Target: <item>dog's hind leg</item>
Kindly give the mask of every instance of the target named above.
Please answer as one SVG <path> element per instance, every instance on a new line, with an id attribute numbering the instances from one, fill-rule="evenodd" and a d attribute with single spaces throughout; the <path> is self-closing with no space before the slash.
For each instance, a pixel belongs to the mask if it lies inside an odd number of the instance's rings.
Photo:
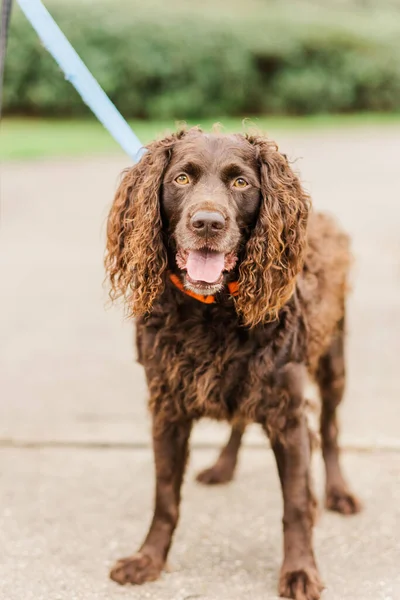
<path id="1" fill-rule="evenodd" d="M 339 323 L 337 331 L 327 352 L 320 360 L 317 373 L 317 382 L 319 386 L 322 401 L 320 431 L 321 435 L 322 451 L 325 464 L 326 478 L 326 508 L 347 515 L 359 512 L 361 505 L 358 499 L 350 492 L 342 472 L 338 440 L 337 409 L 342 399 L 345 385 L 344 332 L 344 319 Z"/>
<path id="2" fill-rule="evenodd" d="M 234 475 L 243 434 L 246 426 L 243 421 L 236 421 L 232 427 L 231 434 L 227 444 L 223 447 L 217 460 L 213 466 L 202 471 L 196 477 L 197 481 L 207 485 L 226 483 L 232 480 Z"/>

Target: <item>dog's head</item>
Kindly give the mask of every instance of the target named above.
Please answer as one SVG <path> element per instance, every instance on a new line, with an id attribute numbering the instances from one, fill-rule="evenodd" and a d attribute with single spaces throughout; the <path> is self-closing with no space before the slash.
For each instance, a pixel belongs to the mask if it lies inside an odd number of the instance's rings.
<path id="1" fill-rule="evenodd" d="M 235 305 L 245 324 L 250 326 L 276 318 L 279 309 L 292 294 L 296 276 L 302 267 L 309 205 L 309 199 L 289 165 L 285 156 L 279 153 L 275 143 L 262 136 L 205 134 L 198 129 L 191 129 L 152 143 L 138 164 L 126 171 L 118 190 L 108 218 L 106 267 L 109 273 L 113 297 L 125 295 L 132 313 L 138 315 L 150 311 L 154 301 L 163 290 L 167 269 L 178 273 L 186 287 L 197 294 L 208 295 L 222 290 L 228 280 L 237 279 L 239 285 Z"/>

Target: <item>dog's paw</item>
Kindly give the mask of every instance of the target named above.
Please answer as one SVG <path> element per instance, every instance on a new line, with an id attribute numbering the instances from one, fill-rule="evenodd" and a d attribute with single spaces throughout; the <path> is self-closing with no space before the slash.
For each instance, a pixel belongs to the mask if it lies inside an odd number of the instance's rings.
<path id="1" fill-rule="evenodd" d="M 324 587 L 320 579 L 316 568 L 301 568 L 296 570 L 286 570 L 282 569 L 279 586 L 279 593 L 281 597 L 297 600 L 319 600 Z"/>
<path id="2" fill-rule="evenodd" d="M 116 563 L 110 572 L 110 578 L 121 585 L 128 584 L 134 584 L 139 585 L 149 581 L 153 581 L 159 578 L 163 566 L 160 562 L 156 562 L 149 556 L 140 552 L 130 557 L 124 558 L 116 562 Z"/>
<path id="3" fill-rule="evenodd" d="M 327 490 L 326 497 L 326 508 L 329 510 L 338 512 L 344 515 L 352 515 L 362 511 L 362 505 L 357 497 L 345 488 L 332 487 Z"/>
<path id="4" fill-rule="evenodd" d="M 230 465 L 217 464 L 212 467 L 199 472 L 196 478 L 197 481 L 205 485 L 213 485 L 222 484 L 230 482 L 233 478 L 234 469 Z"/>

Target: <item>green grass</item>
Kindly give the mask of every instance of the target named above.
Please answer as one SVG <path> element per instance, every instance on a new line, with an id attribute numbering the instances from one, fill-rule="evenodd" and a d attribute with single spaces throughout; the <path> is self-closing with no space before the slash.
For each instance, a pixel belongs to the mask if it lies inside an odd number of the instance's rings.
<path id="1" fill-rule="evenodd" d="M 123 152 L 108 133 L 95 119 L 76 120 L 25 119 L 4 118 L 0 127 L 0 160 L 22 160 L 55 157 L 69 157 L 102 154 L 116 154 Z M 400 124 L 400 114 L 389 114 L 368 113 L 344 116 L 340 115 L 318 115 L 306 117 L 261 117 L 250 119 L 248 125 L 270 133 L 297 130 L 333 129 L 337 128 Z M 176 124 L 172 121 L 132 121 L 131 126 L 142 142 L 146 143 L 168 131 L 175 130 Z M 215 122 L 221 123 L 227 132 L 243 131 L 243 121 L 239 118 L 216 118 L 212 120 L 188 121 L 188 125 L 200 125 L 206 130 L 210 130 Z"/>

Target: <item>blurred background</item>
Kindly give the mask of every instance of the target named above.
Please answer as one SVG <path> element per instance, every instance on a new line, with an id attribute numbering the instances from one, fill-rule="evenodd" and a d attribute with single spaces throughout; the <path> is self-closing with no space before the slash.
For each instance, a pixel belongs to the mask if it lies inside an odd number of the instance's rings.
<path id="1" fill-rule="evenodd" d="M 191 462 L 185 487 L 182 519 L 171 554 L 172 573 L 142 590 L 120 589 L 107 581 L 107 570 L 114 560 L 135 550 L 152 516 L 153 470 L 144 373 L 135 362 L 132 323 L 125 321 L 121 306 L 108 310 L 103 264 L 105 222 L 121 170 L 132 163 L 92 115 L 59 70 L 14 1 L 3 94 L 4 117 L 0 125 L 1 193 L 0 264 L 0 484 L 0 593 L 3 599 L 113 600 L 118 598 L 240 600 L 245 596 L 255 600 L 275 597 L 281 552 L 281 497 L 275 466 L 259 428 L 249 428 L 236 482 L 224 488 L 204 489 L 194 483 L 194 472 L 210 463 L 227 435 L 227 425 L 203 421 L 194 429 Z M 349 521 L 324 512 L 316 529 L 316 551 L 327 588 L 323 600 L 397 600 L 400 596 L 400 381 L 398 360 L 400 349 L 400 0 L 168 0 L 46 0 L 45 4 L 80 55 L 144 144 L 184 120 L 208 129 L 218 121 L 229 131 L 244 131 L 243 118 L 276 139 L 311 194 L 316 209 L 333 213 L 351 236 L 354 258 L 348 321 L 348 385 L 341 413 L 345 468 L 367 510 Z M 315 459 L 318 495 L 322 500 L 322 471 L 318 452 Z"/>
<path id="2" fill-rule="evenodd" d="M 350 115 L 356 113 L 375 113 L 374 120 L 385 120 L 400 110 L 400 0 L 286 0 L 205 0 L 201 2 L 149 0 L 69 0 L 49 0 L 46 5 L 79 54 L 124 116 L 131 120 L 145 142 L 177 120 L 202 121 L 206 127 L 216 120 L 222 120 L 228 128 L 237 126 L 239 118 L 260 116 L 280 117 L 305 115 L 312 118 L 311 123 L 323 124 L 329 114 Z M 113 148 L 112 141 L 93 122 L 89 111 L 71 85 L 63 79 L 53 59 L 39 43 L 36 34 L 16 5 L 11 25 L 4 94 L 4 113 L 11 118 L 3 126 L 2 156 L 6 158 L 66 152 L 108 151 Z M 58 119 L 50 125 L 38 121 L 20 122 L 21 117 Z M 298 124 L 298 119 L 280 119 L 286 124 Z M 37 134 L 33 149 L 30 136 Z M 65 119 L 70 120 L 66 131 Z"/>

